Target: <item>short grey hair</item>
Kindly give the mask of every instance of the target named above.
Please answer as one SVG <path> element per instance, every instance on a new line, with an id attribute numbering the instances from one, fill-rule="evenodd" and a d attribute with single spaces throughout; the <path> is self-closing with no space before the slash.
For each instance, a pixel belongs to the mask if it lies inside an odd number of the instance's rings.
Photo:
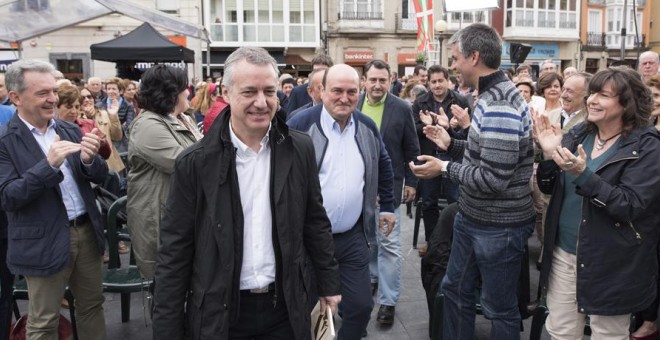
<path id="1" fill-rule="evenodd" d="M 653 58 L 655 62 L 660 62 L 660 57 L 658 53 L 654 51 L 645 51 L 640 55 L 639 60 L 640 60 L 645 57 L 651 57 Z"/>
<path id="2" fill-rule="evenodd" d="M 424 85 L 418 84 L 419 85 L 415 85 L 410 91 L 410 94 L 415 96 L 415 98 L 417 98 L 422 95 L 428 92 L 428 91 Z"/>
<path id="3" fill-rule="evenodd" d="M 27 72 L 49 73 L 54 76 L 56 70 L 52 64 L 40 60 L 22 59 L 11 64 L 7 69 L 5 76 L 5 85 L 8 90 L 20 93 L 24 91 L 27 87 L 24 80 L 24 74 Z"/>
<path id="4" fill-rule="evenodd" d="M 502 42 L 498 33 L 490 26 L 479 23 L 475 23 L 461 29 L 452 36 L 449 41 L 449 45 L 456 44 L 459 52 L 466 58 L 473 52 L 479 52 L 480 58 L 485 66 L 491 69 L 497 69 L 500 67 L 502 51 Z"/>
<path id="5" fill-rule="evenodd" d="M 264 49 L 259 47 L 240 47 L 229 55 L 225 62 L 225 71 L 222 80 L 222 84 L 226 87 L 231 87 L 233 82 L 233 78 L 235 70 L 236 64 L 243 60 L 254 65 L 270 65 L 275 72 L 276 76 L 280 74 L 279 73 L 275 59 Z"/>

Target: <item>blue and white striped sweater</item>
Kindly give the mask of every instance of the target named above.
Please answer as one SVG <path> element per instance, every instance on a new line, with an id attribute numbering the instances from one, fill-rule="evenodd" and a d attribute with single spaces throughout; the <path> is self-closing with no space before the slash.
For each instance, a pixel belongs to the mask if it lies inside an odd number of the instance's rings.
<path id="1" fill-rule="evenodd" d="M 448 151 L 453 155 L 463 154 L 463 163 L 450 163 L 448 167 L 449 178 L 461 184 L 461 196 L 459 200 L 459 208 L 464 216 L 475 223 L 491 226 L 511 227 L 520 226 L 534 220 L 534 214 L 529 183 L 532 174 L 533 158 L 533 142 L 531 130 L 531 120 L 526 103 L 512 82 L 507 79 L 502 72 L 498 71 L 488 76 L 480 78 L 480 91 L 467 141 L 453 141 Z"/>

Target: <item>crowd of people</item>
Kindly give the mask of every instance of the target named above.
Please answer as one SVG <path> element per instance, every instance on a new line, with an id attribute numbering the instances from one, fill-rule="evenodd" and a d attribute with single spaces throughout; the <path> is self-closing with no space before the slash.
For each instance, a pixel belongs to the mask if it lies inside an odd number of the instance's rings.
<path id="1" fill-rule="evenodd" d="M 593 339 L 657 339 L 660 216 L 653 209 L 660 204 L 660 81 L 658 53 L 641 53 L 638 70 L 616 65 L 592 75 L 570 67 L 560 70 L 551 60 L 539 64 L 539 74 L 527 63 L 510 72 L 501 71 L 502 45 L 498 33 L 491 26 L 476 24 L 462 28 L 450 40 L 452 66 L 416 66 L 410 76 L 399 77 L 384 60 L 370 60 L 359 74 L 353 66 L 335 63 L 325 54 L 314 57 L 308 77 L 280 76 L 276 61 L 263 48 L 241 47 L 226 58 L 223 77 L 190 84 L 186 70 L 155 64 L 139 80 L 89 78 L 84 86 L 67 80 L 49 63 L 33 60 L 17 60 L 0 79 L 0 340 L 8 335 L 14 275 L 25 278 L 29 295 L 27 339 L 57 339 L 60 306 L 66 286 L 74 296 L 77 332 L 79 339 L 106 339 L 102 279 L 106 239 L 94 189 L 111 176 L 120 178 L 117 196 L 127 195 L 126 222 L 132 240 L 119 246 L 120 252 L 133 252 L 141 276 L 153 283 L 152 329 L 154 339 L 251 339 L 256 338 L 309 339 L 310 312 L 316 303 L 341 318 L 338 339 L 356 340 L 365 337 L 373 308 L 379 306 L 375 322 L 385 326 L 393 324 L 402 287 L 401 205 L 419 201 L 427 244 L 419 249 L 430 320 L 442 319 L 443 339 L 473 339 L 477 298 L 491 326 L 490 339 L 519 339 L 521 315 L 517 289 L 528 238 L 535 232 L 543 250 L 539 260 L 541 300 L 550 310 L 545 326 L 552 339 L 581 339 L 588 318 Z M 431 315 L 436 292 L 444 293 L 442 317 Z M 438 206 L 439 198 L 446 198 L 447 207 Z"/>

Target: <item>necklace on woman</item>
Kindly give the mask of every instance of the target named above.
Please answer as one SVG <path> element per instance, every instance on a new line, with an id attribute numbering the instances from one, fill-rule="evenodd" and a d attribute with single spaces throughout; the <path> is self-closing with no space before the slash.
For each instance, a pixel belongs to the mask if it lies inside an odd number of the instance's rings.
<path id="1" fill-rule="evenodd" d="M 601 139 L 599 133 L 597 135 L 596 139 L 596 143 L 595 148 L 600 151 L 601 150 L 602 150 L 607 142 L 613 139 L 621 134 L 621 131 L 606 139 Z"/>

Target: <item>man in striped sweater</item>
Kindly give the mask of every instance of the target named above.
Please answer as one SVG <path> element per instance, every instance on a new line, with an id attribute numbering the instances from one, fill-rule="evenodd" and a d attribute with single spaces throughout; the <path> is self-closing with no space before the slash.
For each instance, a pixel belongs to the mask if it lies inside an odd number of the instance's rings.
<path id="1" fill-rule="evenodd" d="M 451 39 L 453 67 L 461 73 L 466 83 L 480 89 L 467 141 L 455 140 L 439 125 L 424 126 L 426 136 L 454 157 L 463 154 L 463 162 L 444 161 L 430 156 L 418 156 L 419 160 L 427 162 L 422 165 L 409 164 L 419 178 L 431 178 L 446 172 L 449 178 L 460 184 L 459 212 L 455 220 L 451 253 L 446 274 L 441 287 L 445 297 L 443 315 L 443 339 L 474 339 L 475 297 L 478 276 L 482 277 L 481 300 L 484 315 L 492 322 L 491 339 L 519 339 L 520 318 L 516 291 L 525 245 L 533 230 L 534 213 L 529 184 L 533 162 L 533 142 L 531 130 L 531 120 L 526 103 L 512 82 L 499 69 L 501 54 L 501 40 L 496 31 L 487 25 L 473 24 L 458 31 Z M 437 117 L 436 121 L 445 126 L 446 117 Z"/>

